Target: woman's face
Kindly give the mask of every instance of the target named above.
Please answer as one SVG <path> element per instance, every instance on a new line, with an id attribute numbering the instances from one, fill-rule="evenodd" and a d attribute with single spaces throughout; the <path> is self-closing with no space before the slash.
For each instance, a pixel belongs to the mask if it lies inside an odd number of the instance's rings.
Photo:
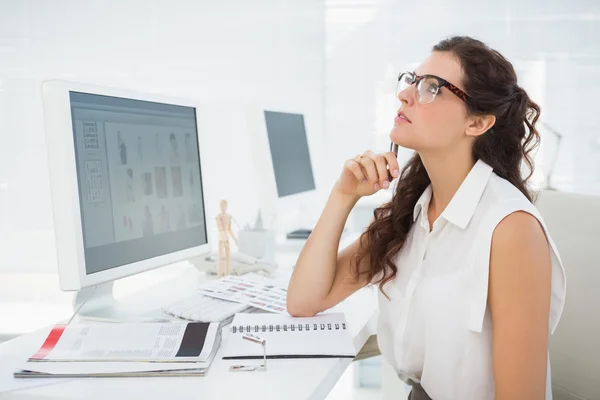
<path id="1" fill-rule="evenodd" d="M 432 102 L 427 104 L 420 104 L 417 99 L 417 89 L 415 83 L 398 94 L 401 105 L 398 111 L 403 113 L 409 121 L 396 118 L 389 138 L 395 143 L 403 147 L 412 149 L 420 153 L 430 151 L 448 150 L 465 140 L 470 140 L 464 133 L 467 126 L 467 109 L 465 103 L 445 87 L 441 88 Z M 434 75 L 444 79 L 463 90 L 463 72 L 457 59 L 450 52 L 433 52 L 415 71 L 417 75 Z"/>

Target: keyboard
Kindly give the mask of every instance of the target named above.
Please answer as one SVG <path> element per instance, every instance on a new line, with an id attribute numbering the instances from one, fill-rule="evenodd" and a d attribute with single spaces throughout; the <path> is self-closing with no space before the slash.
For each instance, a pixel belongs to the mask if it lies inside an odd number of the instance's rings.
<path id="1" fill-rule="evenodd" d="M 242 304 L 210 297 L 199 294 L 193 294 L 161 308 L 163 313 L 173 317 L 190 321 L 201 322 L 220 322 L 224 325 L 229 324 L 236 313 L 243 312 L 247 313 L 262 312 L 256 308 Z"/>

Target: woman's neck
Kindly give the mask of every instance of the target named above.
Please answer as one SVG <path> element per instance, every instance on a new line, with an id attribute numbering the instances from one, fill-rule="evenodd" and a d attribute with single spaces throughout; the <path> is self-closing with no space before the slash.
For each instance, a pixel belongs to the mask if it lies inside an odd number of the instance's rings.
<path id="1" fill-rule="evenodd" d="M 429 205 L 429 209 L 435 220 L 444 211 L 475 164 L 475 161 L 471 155 L 447 153 L 441 156 L 439 153 L 434 155 L 420 155 L 431 181 L 432 189 L 432 197 Z"/>

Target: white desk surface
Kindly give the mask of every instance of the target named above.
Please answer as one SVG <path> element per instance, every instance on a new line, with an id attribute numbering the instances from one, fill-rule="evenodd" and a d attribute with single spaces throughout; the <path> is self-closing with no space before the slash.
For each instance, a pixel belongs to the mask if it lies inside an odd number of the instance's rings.
<path id="1" fill-rule="evenodd" d="M 238 361 L 221 359 L 223 349 L 227 346 L 228 332 L 227 327 L 224 331 L 223 342 L 207 375 L 202 377 L 150 378 L 95 378 L 65 379 L 53 384 L 3 393 L 0 386 L 0 399 L 103 399 L 140 398 L 145 400 L 190 398 L 209 399 L 325 399 L 352 360 L 348 359 L 270 360 L 267 372 L 228 372 L 229 365 Z M 375 333 L 377 306 L 376 291 L 374 287 L 367 287 L 359 291 L 331 311 L 344 311 L 357 353 L 369 337 Z M 128 297 L 128 303 L 143 304 L 145 309 L 155 309 L 190 293 L 203 279 L 202 275 L 191 267 L 182 268 L 181 275 Z M 0 345 L 0 374 L 9 374 L 41 346 L 51 327 L 47 327 L 30 334 L 22 336 Z M 290 274 L 290 270 L 281 267 L 292 264 L 299 250 L 278 253 L 282 277 Z M 1 376 L 0 382 L 6 382 L 9 377 Z"/>

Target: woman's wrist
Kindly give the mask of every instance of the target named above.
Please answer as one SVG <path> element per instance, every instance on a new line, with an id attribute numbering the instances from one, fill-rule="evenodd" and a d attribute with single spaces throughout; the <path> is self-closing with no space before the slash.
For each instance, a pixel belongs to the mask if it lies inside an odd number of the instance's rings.
<path id="1" fill-rule="evenodd" d="M 343 206 L 349 206 L 350 209 L 352 209 L 356 203 L 360 200 L 361 196 L 357 194 L 349 194 L 342 192 L 339 186 L 339 182 L 336 182 L 331 192 L 330 199 L 337 203 Z"/>

